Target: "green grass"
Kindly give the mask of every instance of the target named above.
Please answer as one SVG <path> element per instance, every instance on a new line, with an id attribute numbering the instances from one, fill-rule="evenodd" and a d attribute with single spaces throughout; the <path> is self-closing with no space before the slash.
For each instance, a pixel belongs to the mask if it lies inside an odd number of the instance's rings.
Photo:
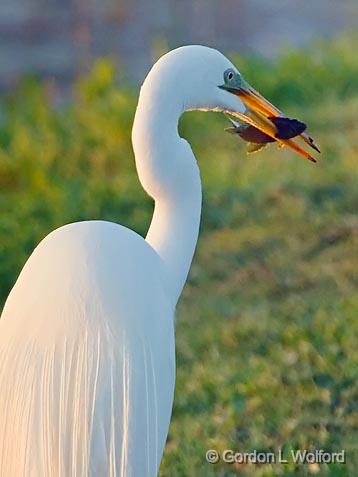
<path id="1" fill-rule="evenodd" d="M 290 116 L 304 120 L 323 151 L 317 166 L 273 145 L 257 155 L 246 156 L 244 145 L 236 138 L 223 132 L 227 120 L 217 114 L 189 113 L 182 119 L 181 133 L 190 141 L 200 164 L 204 189 L 204 200 L 201 233 L 191 272 L 177 312 L 177 383 L 173 416 L 166 450 L 161 469 L 160 477 L 261 476 L 326 476 L 343 477 L 356 475 L 358 431 L 357 272 L 358 191 L 357 170 L 358 57 L 355 53 L 355 38 L 351 35 L 329 44 L 315 43 L 308 51 L 288 53 L 276 62 L 268 63 L 258 59 L 235 58 L 246 78 Z M 27 79 L 14 93 L 2 98 L 2 118 L 0 124 L 0 292 L 2 304 L 26 258 L 37 242 L 55 227 L 76 220 L 99 218 L 118 221 L 144 234 L 150 220 L 153 205 L 141 189 L 136 177 L 130 142 L 130 130 L 137 93 L 115 85 L 115 70 L 104 60 L 75 85 L 74 102 L 58 111 L 49 106 L 54 86 Z M 271 465 L 256 466 L 210 465 L 205 462 L 205 449 L 276 450 L 281 447 L 286 450 L 302 448 L 346 449 L 346 465 L 317 466 Z"/>

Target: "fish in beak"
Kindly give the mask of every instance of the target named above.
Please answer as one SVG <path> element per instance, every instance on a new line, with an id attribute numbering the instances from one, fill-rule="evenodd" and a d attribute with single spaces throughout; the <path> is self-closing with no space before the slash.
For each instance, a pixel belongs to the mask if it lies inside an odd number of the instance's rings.
<path id="1" fill-rule="evenodd" d="M 246 107 L 245 113 L 241 113 L 234 111 L 224 111 L 227 115 L 232 116 L 240 120 L 240 123 L 231 120 L 232 127 L 227 130 L 239 134 L 242 138 L 250 143 L 249 152 L 253 152 L 260 149 L 270 142 L 276 142 L 281 146 L 287 146 L 310 161 L 316 162 L 316 159 L 299 144 L 298 140 L 302 141 L 317 152 L 320 152 L 313 140 L 306 132 L 306 125 L 300 121 L 288 118 L 279 110 L 248 84 L 237 71 L 230 69 L 224 73 L 224 84 L 218 87 L 238 96 Z"/>

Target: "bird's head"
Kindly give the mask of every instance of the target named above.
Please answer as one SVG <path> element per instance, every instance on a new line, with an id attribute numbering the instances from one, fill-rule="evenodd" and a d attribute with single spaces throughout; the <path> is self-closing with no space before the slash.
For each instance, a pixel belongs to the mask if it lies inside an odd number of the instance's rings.
<path id="1" fill-rule="evenodd" d="M 181 102 L 180 107 L 183 111 L 194 110 L 216 111 L 223 112 L 238 119 L 246 125 L 247 130 L 246 134 L 241 134 L 238 127 L 237 131 L 241 137 L 253 143 L 257 142 L 263 144 L 276 141 L 282 146 L 287 146 L 306 158 L 315 162 L 314 158 L 299 144 L 298 139 L 318 151 L 311 137 L 305 132 L 305 125 L 299 121 L 286 118 L 284 114 L 247 83 L 240 72 L 225 56 L 215 49 L 197 45 L 191 45 L 178 48 L 164 55 L 154 66 L 146 81 L 151 81 L 155 76 L 156 80 L 152 85 L 152 89 L 158 89 L 158 97 L 169 93 L 172 98 L 176 91 Z"/>

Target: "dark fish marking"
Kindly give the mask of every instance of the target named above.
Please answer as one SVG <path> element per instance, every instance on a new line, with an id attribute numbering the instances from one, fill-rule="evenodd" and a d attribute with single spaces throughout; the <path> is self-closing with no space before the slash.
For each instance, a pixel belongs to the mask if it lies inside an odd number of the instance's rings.
<path id="1" fill-rule="evenodd" d="M 313 138 L 309 136 L 308 135 L 308 140 L 311 147 L 319 153 L 321 153 L 320 149 L 318 147 L 314 142 Z"/>
<path id="2" fill-rule="evenodd" d="M 276 138 L 278 139 L 285 140 L 290 139 L 297 136 L 301 134 L 305 131 L 306 125 L 302 122 L 296 119 L 292 119 L 284 117 L 271 117 L 273 116 L 267 118 L 275 125 L 277 129 Z"/>

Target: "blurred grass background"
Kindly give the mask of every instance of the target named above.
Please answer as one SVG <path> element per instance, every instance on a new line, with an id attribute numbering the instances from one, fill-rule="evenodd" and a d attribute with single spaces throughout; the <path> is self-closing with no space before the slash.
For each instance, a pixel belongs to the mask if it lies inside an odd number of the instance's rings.
<path id="1" fill-rule="evenodd" d="M 180 123 L 181 134 L 191 142 L 202 172 L 204 199 L 200 239 L 190 274 L 177 314 L 177 383 L 173 416 L 160 477 L 261 476 L 355 476 L 358 467 L 357 270 L 358 193 L 357 168 L 358 136 L 358 76 L 357 35 L 347 34 L 333 41 L 319 41 L 304 50 L 286 52 L 273 61 L 230 55 L 248 81 L 290 116 L 304 120 L 323 151 L 317 166 L 273 145 L 256 155 L 246 156 L 244 143 L 223 131 L 228 122 L 221 114 L 187 113 Z M 109 58 L 96 61 L 91 72 L 75 82 L 73 101 L 58 108 L 53 108 L 53 84 L 26 77 L 16 89 L 0 97 L 0 295 L 2 304 L 28 256 L 39 241 L 54 228 L 75 220 L 102 219 L 119 222 L 145 235 L 154 206 L 141 188 L 135 172 L 130 133 L 138 91 L 116 83 L 116 70 Z M 286 450 L 310 448 L 347 451 L 347 465 L 265 465 L 231 466 L 221 463 L 211 466 L 205 462 L 205 449 L 276 450 L 281 446 Z"/>

